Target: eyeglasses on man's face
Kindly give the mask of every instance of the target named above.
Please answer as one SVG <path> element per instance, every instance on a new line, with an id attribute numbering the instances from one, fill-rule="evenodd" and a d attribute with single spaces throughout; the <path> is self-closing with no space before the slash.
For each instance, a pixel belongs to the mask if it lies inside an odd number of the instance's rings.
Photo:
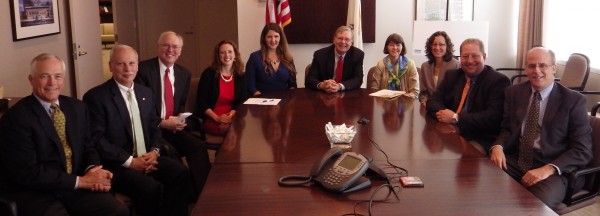
<path id="1" fill-rule="evenodd" d="M 444 47 L 447 45 L 443 43 L 434 43 L 430 46 L 435 47 Z"/>
<path id="2" fill-rule="evenodd" d="M 529 69 L 534 70 L 537 68 L 539 68 L 541 70 L 546 70 L 548 67 L 553 66 L 545 63 L 539 63 L 537 64 L 528 64 L 525 66 Z"/>
<path id="3" fill-rule="evenodd" d="M 164 49 L 170 49 L 168 48 L 175 49 L 180 49 L 183 47 L 179 45 L 169 44 L 159 44 L 160 47 Z"/>

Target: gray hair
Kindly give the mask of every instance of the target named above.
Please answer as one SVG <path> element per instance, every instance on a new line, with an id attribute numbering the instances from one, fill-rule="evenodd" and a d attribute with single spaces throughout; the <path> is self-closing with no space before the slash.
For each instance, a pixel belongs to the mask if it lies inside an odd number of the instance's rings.
<path id="1" fill-rule="evenodd" d="M 111 49 L 110 54 L 110 58 L 109 63 L 113 60 L 114 54 L 116 50 L 125 49 L 130 49 L 135 53 L 136 57 L 136 59 L 138 58 L 138 54 L 136 50 L 130 46 L 122 44 L 117 44 Z"/>
<path id="2" fill-rule="evenodd" d="M 170 34 L 174 35 L 180 40 L 181 44 L 182 47 L 184 45 L 184 41 L 182 36 L 173 31 L 164 31 L 166 32 L 162 32 L 159 37 L 157 41 L 157 44 L 159 44 L 162 38 L 166 36 L 166 35 L 170 35 Z"/>
<path id="3" fill-rule="evenodd" d="M 31 75 L 35 74 L 37 65 L 39 62 L 51 59 L 55 59 L 59 60 L 62 64 L 63 73 L 65 72 L 66 68 L 64 61 L 59 57 L 55 55 L 47 53 L 42 53 L 33 58 L 31 62 L 30 63 L 30 73 Z"/>

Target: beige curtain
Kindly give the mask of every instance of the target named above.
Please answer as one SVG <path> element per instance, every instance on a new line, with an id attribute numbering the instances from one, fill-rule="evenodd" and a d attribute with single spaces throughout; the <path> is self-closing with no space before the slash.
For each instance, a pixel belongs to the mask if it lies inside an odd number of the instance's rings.
<path id="1" fill-rule="evenodd" d="M 535 46 L 542 46 L 543 9 L 543 4 L 544 0 L 520 0 L 519 20 L 518 29 L 518 35 L 517 56 L 516 67 L 523 67 L 525 60 L 526 54 L 529 49 Z"/>

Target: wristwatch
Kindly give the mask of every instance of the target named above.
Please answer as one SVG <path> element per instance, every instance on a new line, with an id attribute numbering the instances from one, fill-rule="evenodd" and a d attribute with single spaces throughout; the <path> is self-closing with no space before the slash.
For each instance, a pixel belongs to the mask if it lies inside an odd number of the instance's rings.
<path id="1" fill-rule="evenodd" d="M 153 148 L 152 150 L 156 152 L 157 156 L 160 157 L 160 149 L 158 148 Z"/>
<path id="2" fill-rule="evenodd" d="M 452 124 L 457 124 L 458 122 L 458 114 L 454 113 L 456 114 L 453 114 L 452 119 Z"/>

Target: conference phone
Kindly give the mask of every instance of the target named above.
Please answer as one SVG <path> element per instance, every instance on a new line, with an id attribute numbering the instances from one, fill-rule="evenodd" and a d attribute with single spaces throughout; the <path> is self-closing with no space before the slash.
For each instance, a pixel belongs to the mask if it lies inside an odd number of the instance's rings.
<path id="1" fill-rule="evenodd" d="M 308 176 L 286 176 L 279 179 L 278 183 L 282 186 L 292 186 L 303 185 L 309 182 L 319 185 L 328 191 L 336 193 L 346 193 L 355 191 L 369 187 L 372 183 L 365 175 L 367 172 L 376 174 L 375 176 L 383 179 L 387 179 L 387 175 L 374 163 L 370 163 L 366 157 L 360 154 L 353 152 L 345 152 L 340 148 L 336 147 L 328 150 L 313 166 Z M 287 180 L 295 180 L 293 183 Z"/>

